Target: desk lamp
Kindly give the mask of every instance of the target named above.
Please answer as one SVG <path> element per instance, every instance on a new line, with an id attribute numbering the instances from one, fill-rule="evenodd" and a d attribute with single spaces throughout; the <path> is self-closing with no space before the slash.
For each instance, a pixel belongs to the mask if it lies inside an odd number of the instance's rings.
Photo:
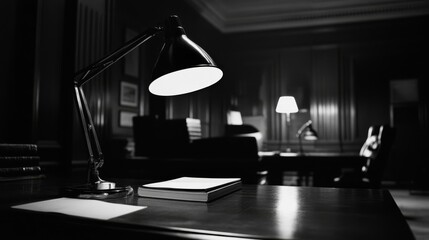
<path id="1" fill-rule="evenodd" d="M 318 135 L 316 131 L 313 129 L 311 120 L 308 121 L 302 125 L 298 131 L 296 136 L 298 137 L 299 141 L 299 153 L 302 154 L 303 154 L 302 138 L 304 138 L 304 140 L 313 141 L 317 140 L 318 139 Z"/>
<path id="2" fill-rule="evenodd" d="M 165 41 L 154 67 L 152 76 L 153 80 L 149 86 L 149 90 L 152 94 L 160 96 L 170 96 L 179 95 L 196 91 L 202 89 L 218 82 L 223 75 L 222 70 L 218 68 L 210 56 L 201 48 L 187 37 L 178 17 L 174 15 L 167 19 L 164 27 L 160 26 L 156 26 L 148 29 L 131 40 L 125 43 L 125 45 L 112 53 L 91 65 L 77 72 L 74 79 L 74 87 L 75 101 L 85 138 L 89 157 L 87 183 L 80 186 L 71 187 L 64 189 L 67 195 L 76 197 L 102 199 L 120 197 L 124 197 L 132 194 L 133 190 L 131 186 L 119 186 L 112 182 L 102 180 L 99 175 L 99 168 L 104 164 L 104 158 L 84 93 L 82 86 L 90 80 L 148 40 L 164 31 L 165 37 Z"/>
<path id="3" fill-rule="evenodd" d="M 290 126 L 290 114 L 298 112 L 298 108 L 294 97 L 292 96 L 281 96 L 278 101 L 276 108 L 276 112 L 281 113 L 286 113 L 287 121 L 287 128 L 289 132 Z M 286 135 L 287 139 L 287 143 L 289 143 L 289 135 L 288 131 Z"/>

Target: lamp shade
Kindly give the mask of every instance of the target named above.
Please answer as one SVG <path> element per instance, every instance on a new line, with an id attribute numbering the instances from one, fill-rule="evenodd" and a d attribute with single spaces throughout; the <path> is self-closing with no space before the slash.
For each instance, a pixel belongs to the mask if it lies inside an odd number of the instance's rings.
<path id="1" fill-rule="evenodd" d="M 298 112 L 298 108 L 294 97 L 292 96 L 281 96 L 278 101 L 276 108 L 276 112 L 281 113 L 294 113 Z"/>
<path id="2" fill-rule="evenodd" d="M 165 42 L 162 48 L 155 65 L 152 76 L 153 80 L 149 87 L 149 91 L 155 95 L 164 96 L 171 96 L 184 94 L 196 91 L 202 89 L 218 82 L 223 77 L 223 72 L 216 65 L 210 56 L 200 47 L 188 38 L 177 16 L 171 16 L 167 21 L 165 28 Z"/>
<path id="3" fill-rule="evenodd" d="M 304 140 L 310 141 L 314 141 L 318 139 L 318 135 L 316 131 L 313 128 L 311 124 L 306 128 L 307 129 L 303 131 L 302 136 Z"/>
<path id="4" fill-rule="evenodd" d="M 243 125 L 243 121 L 242 119 L 241 112 L 239 111 L 230 110 L 228 111 L 227 112 L 227 124 L 230 125 Z"/>

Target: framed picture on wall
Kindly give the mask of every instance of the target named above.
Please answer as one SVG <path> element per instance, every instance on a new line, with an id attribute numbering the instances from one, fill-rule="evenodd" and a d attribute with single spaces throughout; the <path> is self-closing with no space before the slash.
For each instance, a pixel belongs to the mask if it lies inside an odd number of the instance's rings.
<path id="1" fill-rule="evenodd" d="M 136 84 L 123 81 L 121 82 L 120 91 L 120 105 L 125 106 L 133 107 L 137 107 L 138 105 L 138 85 Z"/>
<path id="2" fill-rule="evenodd" d="M 119 126 L 122 127 L 132 127 L 133 125 L 133 117 L 137 116 L 137 113 L 133 112 L 124 111 L 120 111 L 119 114 Z"/>

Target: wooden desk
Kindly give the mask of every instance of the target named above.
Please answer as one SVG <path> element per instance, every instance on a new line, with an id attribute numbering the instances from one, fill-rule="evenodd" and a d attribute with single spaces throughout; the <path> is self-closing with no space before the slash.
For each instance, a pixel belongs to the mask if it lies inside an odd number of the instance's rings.
<path id="1" fill-rule="evenodd" d="M 366 160 L 366 158 L 360 156 L 355 153 L 318 152 L 301 154 L 298 153 L 288 152 L 277 153 L 273 152 L 260 152 L 259 154 L 261 158 L 261 168 L 267 170 L 270 184 L 282 184 L 282 173 L 285 171 L 297 171 L 300 175 L 300 177 L 308 179 L 308 175 L 313 172 L 313 179 L 314 177 L 315 186 L 329 186 L 329 182 L 333 181 L 333 178 L 339 175 L 341 169 L 347 168 L 356 170 L 360 170 Z"/>
<path id="2" fill-rule="evenodd" d="M 112 202 L 135 205 L 148 206 L 146 209 L 105 221 L 88 219 L 51 213 L 42 213 L 12 209 L 12 205 L 39 200 L 59 197 L 60 188 L 69 181 L 49 177 L 42 180 L 29 180 L 18 182 L 0 183 L 1 198 L 0 217 L 2 221 L 0 227 L 3 236 L 10 236 L 17 239 L 100 239 L 104 237 L 127 239 L 284 239 L 390 239 L 414 239 L 409 227 L 389 192 L 384 190 L 342 189 L 302 187 L 246 185 L 240 190 L 210 203 L 202 203 L 144 198 L 135 195 L 125 199 L 108 200 Z M 136 187 L 144 181 L 123 180 L 119 182 Z"/>

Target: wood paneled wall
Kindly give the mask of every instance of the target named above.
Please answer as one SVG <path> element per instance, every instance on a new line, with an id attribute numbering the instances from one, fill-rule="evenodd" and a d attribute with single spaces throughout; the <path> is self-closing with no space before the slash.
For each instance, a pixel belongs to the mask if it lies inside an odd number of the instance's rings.
<path id="1" fill-rule="evenodd" d="M 235 70 L 227 80 L 231 82 L 232 95 L 237 96 L 239 108 L 244 116 L 262 115 L 265 124 L 264 141 L 266 150 L 298 149 L 298 140 L 295 135 L 300 126 L 309 119 L 313 120 L 313 125 L 319 134 L 319 140 L 315 142 L 304 142 L 304 148 L 310 151 L 349 151 L 358 152 L 365 138 L 369 125 L 389 123 L 389 80 L 397 78 L 426 78 L 421 64 L 428 50 L 417 24 L 425 18 L 417 18 L 387 22 L 377 22 L 350 26 L 346 25 L 323 29 L 314 29 L 267 32 L 229 35 L 231 50 L 229 51 L 228 64 L 236 66 Z M 287 126 L 284 114 L 275 113 L 275 108 L 278 98 L 283 95 L 294 95 L 301 112 L 291 115 L 291 125 Z M 258 107 L 257 111 L 251 110 Z M 425 125 L 423 120 L 420 124 Z"/>
<path id="2" fill-rule="evenodd" d="M 302 124 L 311 119 L 320 136 L 319 147 L 331 151 L 340 151 L 340 132 L 352 132 L 351 126 L 347 129 L 342 129 L 340 118 L 345 108 L 341 108 L 341 95 L 339 69 L 339 46 L 332 46 L 306 46 L 280 49 L 276 51 L 244 52 L 236 53 L 236 56 L 244 55 L 243 59 L 247 59 L 251 62 L 245 62 L 237 68 L 240 73 L 251 71 L 251 75 L 241 74 L 234 75 L 230 80 L 236 82 L 238 101 L 238 108 L 244 116 L 256 115 L 262 115 L 265 132 L 263 131 L 265 148 L 269 150 L 275 150 L 289 148 L 297 150 L 298 139 L 296 133 Z M 275 112 L 275 107 L 280 96 L 286 95 L 295 96 L 300 111 L 291 115 L 291 121 L 289 125 L 286 120 L 286 115 Z M 309 147 L 314 150 L 314 143 L 306 143 Z"/>
<path id="3" fill-rule="evenodd" d="M 313 122 L 313 127 L 319 132 L 319 146 L 321 142 L 328 146 L 330 151 L 336 151 L 340 150 L 340 135 L 341 131 L 351 132 L 351 129 L 342 129 L 340 123 L 340 114 L 342 109 L 340 109 L 340 95 L 341 91 L 339 83 L 338 50 L 338 46 L 321 46 L 319 47 L 310 47 L 294 48 L 277 52 L 276 55 L 272 56 L 274 60 L 272 64 L 264 69 L 262 74 L 263 80 L 265 92 L 263 99 L 267 122 L 267 127 L 268 131 L 265 135 L 265 140 L 268 148 L 274 148 L 279 145 L 296 150 L 298 141 L 296 133 L 302 124 L 311 119 Z M 275 112 L 275 107 L 280 96 L 286 95 L 295 96 L 300 111 L 291 115 L 291 121 L 288 127 L 285 114 L 280 114 Z"/>
<path id="4" fill-rule="evenodd" d="M 34 61 L 36 54 L 34 50 L 37 44 L 37 40 L 36 36 L 38 15 L 37 17 L 38 5 L 36 1 L 14 0 L 8 0 L 3 2 L 0 10 L 2 17 L 2 36 L 0 42 L 0 47 L 2 54 L 0 66 L 0 72 L 1 76 L 0 85 L 0 142 L 36 142 L 37 110 L 38 83 L 34 76 L 36 68 Z"/>
<path id="5" fill-rule="evenodd" d="M 111 25 L 113 1 L 97 0 L 98 1 L 86 0 L 77 0 L 76 25 L 75 34 L 76 38 L 75 43 L 75 72 L 76 72 L 95 62 L 111 52 Z M 84 91 L 94 123 L 95 128 L 100 139 L 100 144 L 105 147 L 108 146 L 103 140 L 110 136 L 111 129 L 110 126 L 110 113 L 111 109 L 110 104 L 110 74 L 105 72 L 86 83 L 83 87 Z M 73 151 L 74 155 L 73 160 L 82 161 L 86 161 L 88 157 L 85 145 L 85 141 L 82 134 L 80 123 L 77 116 L 77 112 L 74 110 L 73 135 Z"/>

